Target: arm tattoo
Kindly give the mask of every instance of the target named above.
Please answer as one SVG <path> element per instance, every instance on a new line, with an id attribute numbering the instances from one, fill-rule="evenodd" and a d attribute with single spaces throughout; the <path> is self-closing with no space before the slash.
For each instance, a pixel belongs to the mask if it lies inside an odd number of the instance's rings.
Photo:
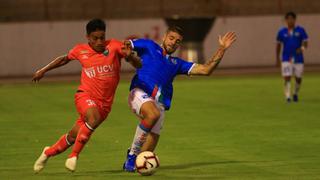
<path id="1" fill-rule="evenodd" d="M 212 60 L 210 60 L 205 64 L 211 66 L 213 66 L 211 65 L 217 66 L 220 62 L 225 52 L 225 49 L 221 47 L 220 47 L 215 54 L 211 59 Z"/>

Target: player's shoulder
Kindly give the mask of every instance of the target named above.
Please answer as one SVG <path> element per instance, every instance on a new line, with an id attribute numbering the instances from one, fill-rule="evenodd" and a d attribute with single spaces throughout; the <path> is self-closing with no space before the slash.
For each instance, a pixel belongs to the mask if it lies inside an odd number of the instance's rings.
<path id="1" fill-rule="evenodd" d="M 171 56 L 171 58 L 175 60 L 176 62 L 181 63 L 187 63 L 190 61 L 185 60 L 175 56 Z"/>
<path id="2" fill-rule="evenodd" d="M 299 25 L 295 27 L 297 28 L 296 29 L 300 31 L 305 31 L 304 27 L 303 27 Z"/>
<path id="3" fill-rule="evenodd" d="M 131 41 L 136 42 L 147 44 L 153 45 L 156 44 L 153 40 L 145 38 L 141 38 L 137 39 L 134 39 Z"/>
<path id="4" fill-rule="evenodd" d="M 281 27 L 278 32 L 281 33 L 283 33 L 287 31 L 287 27 Z"/>

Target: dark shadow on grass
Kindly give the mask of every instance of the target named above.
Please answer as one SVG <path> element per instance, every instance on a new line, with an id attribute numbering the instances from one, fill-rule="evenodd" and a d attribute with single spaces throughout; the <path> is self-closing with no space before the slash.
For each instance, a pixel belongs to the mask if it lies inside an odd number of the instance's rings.
<path id="1" fill-rule="evenodd" d="M 207 166 L 223 164 L 244 164 L 253 163 L 268 162 L 272 162 L 270 161 L 235 161 L 229 160 L 231 161 L 224 161 L 206 162 L 200 162 L 184 164 L 172 165 L 161 166 L 161 169 L 164 170 L 171 170 L 176 169 L 174 170 L 182 169 L 186 169 L 196 167 Z"/>
<path id="2" fill-rule="evenodd" d="M 75 176 L 73 177 L 82 176 L 96 176 L 113 175 L 118 175 L 125 174 L 123 175 L 129 174 L 133 174 L 135 173 L 130 173 L 126 172 L 121 169 L 116 169 L 118 170 L 112 169 L 114 170 L 103 170 L 85 171 L 81 171 L 81 170 L 71 173 L 73 172 L 68 172 L 67 170 L 64 172 L 58 172 L 54 173 L 50 172 L 50 173 L 43 172 L 36 176 L 71 176 L 69 177 Z"/>
<path id="3" fill-rule="evenodd" d="M 165 170 L 163 171 L 170 170 L 174 170 L 187 169 L 196 167 L 207 166 L 214 166 L 230 164 L 244 164 L 259 163 L 274 162 L 278 160 L 266 161 L 236 161 L 230 160 L 228 161 L 224 161 L 204 162 L 199 162 L 182 164 L 172 165 L 168 165 L 160 166 L 160 171 Z M 128 176 L 133 175 L 133 176 L 137 173 L 132 173 L 126 172 L 121 169 L 114 169 L 110 170 L 103 170 L 83 171 L 79 171 L 72 173 L 65 171 L 67 172 L 47 173 L 43 172 L 40 176 L 68 176 L 73 177 L 71 176 L 77 177 L 82 176 L 99 177 L 97 176 L 115 175 L 119 175 Z"/>
<path id="4" fill-rule="evenodd" d="M 161 166 L 161 169 L 164 170 L 171 170 L 186 169 L 196 167 L 206 166 L 222 164 L 226 164 L 241 163 L 241 161 L 221 161 L 219 162 L 200 162 L 184 164 L 170 165 Z"/>

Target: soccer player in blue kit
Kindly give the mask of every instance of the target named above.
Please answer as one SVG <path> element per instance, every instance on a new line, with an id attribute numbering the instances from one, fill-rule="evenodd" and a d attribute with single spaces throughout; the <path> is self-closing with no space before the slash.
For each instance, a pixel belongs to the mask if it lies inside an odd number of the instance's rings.
<path id="1" fill-rule="evenodd" d="M 296 19 L 296 14 L 293 12 L 289 12 L 285 15 L 285 19 L 288 26 L 280 29 L 277 36 L 277 44 L 276 48 L 277 64 L 280 65 L 280 56 L 281 46 L 283 47 L 281 60 L 282 58 L 281 68 L 283 77 L 285 82 L 284 87 L 285 85 L 284 91 L 287 102 L 291 102 L 291 76 L 294 74 L 296 81 L 293 96 L 293 101 L 296 102 L 298 101 L 298 93 L 301 85 L 304 66 L 304 60 L 303 53 L 306 49 L 308 45 L 308 36 L 306 32 L 303 27 L 295 25 Z"/>
<path id="2" fill-rule="evenodd" d="M 206 64 L 199 64 L 185 61 L 179 58 L 171 56 L 179 46 L 183 39 L 183 30 L 175 25 L 174 27 L 169 27 L 163 38 L 161 46 L 151 40 L 145 39 L 139 39 L 126 42 L 130 43 L 134 51 L 136 51 L 142 60 L 142 68 L 136 70 L 136 74 L 132 80 L 130 88 L 130 94 L 128 100 L 129 105 L 134 113 L 139 117 L 140 121 L 136 129 L 135 135 L 130 149 L 128 149 L 127 158 L 123 166 L 124 171 L 135 172 L 135 160 L 137 155 L 143 151 L 154 151 L 158 142 L 160 136 L 160 132 L 164 119 L 164 114 L 165 110 L 169 110 L 173 93 L 173 88 L 172 83 L 175 77 L 180 74 L 191 75 L 210 75 L 220 62 L 225 52 L 233 43 L 236 39 L 236 36 L 234 32 L 228 32 L 223 36 L 219 36 L 219 47 L 217 51 Z"/>

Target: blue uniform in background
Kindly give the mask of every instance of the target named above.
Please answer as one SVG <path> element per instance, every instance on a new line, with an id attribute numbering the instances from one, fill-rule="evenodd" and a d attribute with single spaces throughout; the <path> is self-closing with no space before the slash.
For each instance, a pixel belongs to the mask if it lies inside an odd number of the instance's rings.
<path id="1" fill-rule="evenodd" d="M 154 41 L 146 39 L 137 39 L 132 41 L 131 40 L 133 48 L 138 54 L 142 60 L 142 68 L 137 69 L 136 73 L 131 82 L 130 90 L 137 88 L 141 89 L 151 97 L 152 97 L 157 101 L 164 105 L 164 106 L 167 111 L 170 107 L 173 94 L 173 88 L 172 83 L 177 74 L 189 74 L 194 64 L 195 63 L 188 62 L 176 57 L 173 57 L 169 55 L 164 55 L 163 49 L 156 43 Z"/>
<path id="2" fill-rule="evenodd" d="M 296 53 L 296 50 L 302 46 L 303 41 L 305 41 L 309 38 L 303 27 L 299 26 L 296 26 L 291 33 L 288 29 L 289 28 L 285 27 L 281 28 L 278 33 L 277 37 L 277 41 L 283 44 L 282 57 L 282 61 L 284 62 L 288 62 L 292 60 L 293 60 L 294 63 L 300 64 L 304 63 L 303 53 Z"/>

